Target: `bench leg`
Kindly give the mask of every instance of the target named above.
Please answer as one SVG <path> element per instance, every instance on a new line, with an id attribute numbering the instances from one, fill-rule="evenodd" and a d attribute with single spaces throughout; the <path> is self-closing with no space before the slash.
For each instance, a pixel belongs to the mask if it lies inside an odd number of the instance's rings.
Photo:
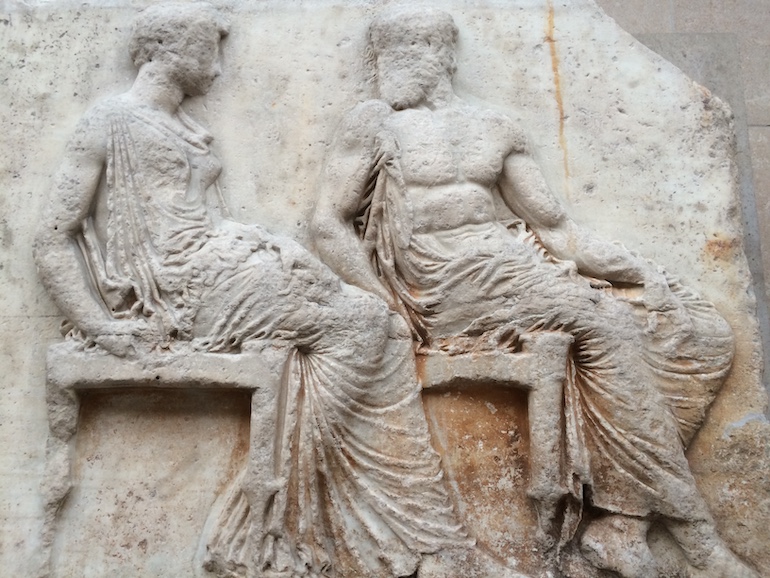
<path id="1" fill-rule="evenodd" d="M 286 482 L 282 477 L 286 452 L 282 445 L 281 433 L 286 412 L 291 414 L 292 393 L 284 390 L 288 378 L 280 372 L 289 370 L 285 350 L 261 351 L 262 356 L 270 355 L 275 361 L 268 365 L 276 369 L 268 374 L 253 376 L 255 385 L 251 398 L 249 446 L 248 461 L 221 499 L 221 507 L 216 505 L 210 527 L 205 530 L 202 539 L 204 552 L 203 567 L 214 576 L 231 576 L 234 567 L 249 575 L 261 576 L 264 553 L 271 538 L 271 522 L 275 517 L 274 512 L 280 504 Z"/>
<path id="2" fill-rule="evenodd" d="M 72 488 L 71 463 L 80 405 L 78 397 L 74 390 L 62 388 L 49 380 L 46 385 L 47 408 L 49 425 L 49 431 L 46 449 L 46 466 L 41 489 L 44 499 L 44 516 L 41 540 L 40 557 L 39 578 L 46 578 L 51 575 L 53 546 L 61 510 Z"/>
<path id="3" fill-rule="evenodd" d="M 538 332 L 522 335 L 523 351 L 532 354 L 537 361 L 534 371 L 533 386 L 528 396 L 528 409 L 530 444 L 530 479 L 528 495 L 534 502 L 538 517 L 538 537 L 545 548 L 551 548 L 554 542 L 552 533 L 559 503 L 566 493 L 562 480 L 561 464 L 562 460 L 564 385 L 567 378 L 568 356 L 573 340 L 571 335 L 559 332 Z"/>

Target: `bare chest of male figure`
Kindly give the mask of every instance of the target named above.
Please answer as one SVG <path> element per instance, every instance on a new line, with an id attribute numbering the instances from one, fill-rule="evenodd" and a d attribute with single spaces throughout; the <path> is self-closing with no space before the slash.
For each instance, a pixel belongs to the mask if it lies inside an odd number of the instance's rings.
<path id="1" fill-rule="evenodd" d="M 494 221 L 496 217 L 491 190 L 499 178 L 507 151 L 505 141 L 491 116 L 482 111 L 465 107 L 450 107 L 437 110 L 411 109 L 395 112 L 387 118 L 384 128 L 394 134 L 400 148 L 400 165 L 407 188 L 406 192 L 413 210 L 413 231 L 420 232 L 452 229 L 468 224 Z"/>

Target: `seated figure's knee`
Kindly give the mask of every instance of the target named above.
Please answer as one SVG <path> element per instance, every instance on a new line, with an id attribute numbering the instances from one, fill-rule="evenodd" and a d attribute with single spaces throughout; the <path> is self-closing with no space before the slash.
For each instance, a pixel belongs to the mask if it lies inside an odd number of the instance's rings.
<path id="1" fill-rule="evenodd" d="M 389 311 L 388 319 L 389 325 L 389 337 L 400 340 L 407 340 L 411 341 L 412 337 L 411 330 L 405 319 L 399 314 L 393 311 Z"/>
<path id="2" fill-rule="evenodd" d="M 340 325 L 340 329 L 349 335 L 349 339 L 356 344 L 356 348 L 362 351 L 381 351 L 384 347 L 391 334 L 391 323 L 388 306 L 383 301 L 372 295 L 363 293 L 351 296 L 338 306 L 342 309 L 338 313 Z"/>

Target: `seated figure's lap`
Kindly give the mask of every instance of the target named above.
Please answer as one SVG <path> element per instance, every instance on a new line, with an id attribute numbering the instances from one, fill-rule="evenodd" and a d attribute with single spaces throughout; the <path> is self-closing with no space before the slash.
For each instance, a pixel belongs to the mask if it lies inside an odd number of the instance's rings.
<path id="1" fill-rule="evenodd" d="M 397 335 L 408 337 L 408 331 L 395 331 L 388 307 L 380 298 L 345 283 L 306 249 L 293 240 L 273 237 L 258 227 L 246 228 L 244 238 L 259 247 L 249 258 L 235 267 L 218 273 L 215 283 L 205 291 L 195 318 L 195 334 L 197 338 L 216 344 L 235 335 L 237 340 L 274 339 L 285 341 L 306 352 L 334 354 L 366 364 L 376 364 L 380 362 L 388 340 Z"/>
<path id="2" fill-rule="evenodd" d="M 527 330 L 534 326 L 541 326 L 545 329 L 560 330 L 570 333 L 578 339 L 602 339 L 625 342 L 638 340 L 641 336 L 639 327 L 630 305 L 606 291 L 591 287 L 588 282 L 581 279 L 575 280 L 556 277 L 545 279 L 543 283 L 531 288 L 526 295 L 516 300 L 511 312 L 514 319 L 520 326 L 522 330 Z"/>

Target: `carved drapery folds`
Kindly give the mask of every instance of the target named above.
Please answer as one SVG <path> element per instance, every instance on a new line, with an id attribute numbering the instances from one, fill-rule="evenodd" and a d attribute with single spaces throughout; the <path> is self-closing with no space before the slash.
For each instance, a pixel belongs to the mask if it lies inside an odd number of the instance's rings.
<path id="1" fill-rule="evenodd" d="M 221 577 L 295 577 L 519 576 L 516 562 L 491 556 L 464 523 L 453 477 L 432 445 L 442 434 L 426 420 L 421 389 L 436 388 L 468 395 L 494 387 L 517 391 L 528 399 L 528 496 L 537 518 L 537 548 L 544 572 L 563 572 L 565 555 L 580 556 L 588 572 L 610 571 L 626 578 L 656 576 L 656 562 L 645 537 L 653 520 L 663 523 L 683 551 L 692 570 L 708 576 L 755 576 L 722 542 L 683 454 L 729 371 L 733 356 L 733 332 L 715 308 L 658 266 L 616 244 L 600 241 L 573 222 L 547 185 L 522 130 L 505 114 L 462 100 L 452 89 L 458 28 L 449 14 L 436 10 L 393 9 L 377 16 L 369 26 L 367 58 L 376 84 L 376 97 L 354 107 L 341 121 L 320 176 L 311 231 L 320 259 L 293 239 L 231 219 L 217 183 L 222 168 L 212 152 L 212 136 L 179 108 L 186 97 L 206 95 L 220 73 L 219 47 L 230 26 L 211 5 L 160 4 L 144 10 L 135 21 L 130 52 L 138 73 L 131 90 L 93 106 L 76 130 L 37 237 L 36 256 L 41 278 L 67 319 L 68 344 L 54 346 L 49 353 L 49 438 L 44 547 L 49 557 L 40 575 L 55 573 L 49 561 L 59 512 L 69 493 L 69 466 L 80 392 L 95 387 L 241 388 L 253 392 L 249 460 L 213 507 L 202 538 L 203 554 L 198 571 Z M 514 215 L 500 216 L 501 204 Z"/>

